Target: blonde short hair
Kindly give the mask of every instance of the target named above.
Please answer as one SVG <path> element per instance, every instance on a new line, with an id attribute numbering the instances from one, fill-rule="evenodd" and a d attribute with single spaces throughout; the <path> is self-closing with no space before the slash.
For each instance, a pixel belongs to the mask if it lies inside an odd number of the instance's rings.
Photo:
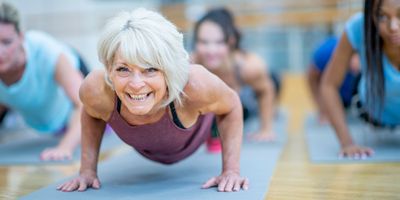
<path id="1" fill-rule="evenodd" d="M 168 90 L 168 97 L 163 104 L 164 107 L 176 99 L 178 104 L 182 105 L 181 95 L 188 79 L 189 73 L 189 59 L 188 54 L 183 45 L 183 35 L 177 31 L 176 26 L 157 13 L 143 8 L 139 8 L 130 12 L 122 12 L 110 19 L 103 30 L 98 43 L 98 54 L 100 61 L 106 66 L 106 82 L 113 87 L 108 74 L 113 63 L 115 54 L 118 51 L 121 57 L 129 63 L 145 68 L 156 68 L 163 72 L 165 77 L 166 83 Z"/>

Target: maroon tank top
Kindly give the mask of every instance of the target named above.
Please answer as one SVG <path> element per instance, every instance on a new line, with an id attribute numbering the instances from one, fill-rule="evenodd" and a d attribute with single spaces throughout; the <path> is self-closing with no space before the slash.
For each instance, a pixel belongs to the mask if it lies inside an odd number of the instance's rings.
<path id="1" fill-rule="evenodd" d="M 122 118 L 118 104 L 120 101 L 116 96 L 114 108 L 108 123 L 122 140 L 127 144 L 131 146 L 142 155 L 147 158 L 154 161 L 165 164 L 172 164 L 180 161 L 186 158 L 196 151 L 199 147 L 210 136 L 214 115 L 212 114 L 200 115 L 198 118 L 196 123 L 190 127 L 185 129 L 178 127 L 169 116 L 168 112 L 165 113 L 160 120 L 152 124 L 138 125 L 131 125 Z"/>

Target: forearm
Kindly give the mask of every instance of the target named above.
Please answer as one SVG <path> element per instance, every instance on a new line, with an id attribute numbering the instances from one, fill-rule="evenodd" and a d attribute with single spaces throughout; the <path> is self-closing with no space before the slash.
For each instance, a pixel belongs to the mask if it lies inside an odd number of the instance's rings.
<path id="1" fill-rule="evenodd" d="M 308 82 L 311 94 L 319 112 L 324 112 L 323 106 L 321 102 L 321 96 L 319 92 L 320 83 L 321 81 L 319 75 L 317 78 L 317 75 L 311 75 L 311 72 L 309 72 L 308 77 Z"/>
<path id="2" fill-rule="evenodd" d="M 80 143 L 81 137 L 81 130 L 80 119 L 81 107 L 76 107 L 73 111 L 65 134 L 58 146 L 63 148 L 67 148 L 72 150 L 76 148 L 76 146 Z"/>
<path id="3" fill-rule="evenodd" d="M 325 110 L 327 111 L 327 116 L 328 114 L 329 119 L 335 130 L 335 132 L 339 140 L 342 147 L 348 146 L 353 144 L 353 141 L 349 133 L 349 132 L 345 119 L 345 115 L 342 103 L 339 96 L 338 89 L 333 86 L 326 84 L 322 84 L 321 87 L 321 98 L 323 101 Z"/>
<path id="4" fill-rule="evenodd" d="M 273 118 L 275 111 L 275 96 L 276 96 L 274 87 L 272 85 L 268 86 L 267 86 L 263 92 L 259 94 L 257 94 L 257 98 L 259 106 L 260 112 L 261 130 L 264 131 L 270 131 L 272 128 L 272 124 Z"/>
<path id="5" fill-rule="evenodd" d="M 81 115 L 82 127 L 82 137 L 81 164 L 80 173 L 84 173 L 91 172 L 97 173 L 97 166 L 100 147 L 105 128 L 106 124 L 103 120 L 93 118 L 83 110 Z"/>
<path id="6" fill-rule="evenodd" d="M 243 132 L 242 107 L 238 97 L 233 101 L 236 101 L 235 106 L 230 112 L 224 115 L 217 116 L 217 121 L 220 132 L 220 137 L 222 142 L 222 146 L 223 172 L 234 171 L 239 173 L 240 169 L 240 152 L 242 140 Z"/>

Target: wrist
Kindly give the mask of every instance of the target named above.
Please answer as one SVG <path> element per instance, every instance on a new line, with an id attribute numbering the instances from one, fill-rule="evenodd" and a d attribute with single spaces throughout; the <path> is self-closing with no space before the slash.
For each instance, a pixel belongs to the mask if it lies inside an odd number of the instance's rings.
<path id="1" fill-rule="evenodd" d="M 80 169 L 79 174 L 82 175 L 86 175 L 97 176 L 97 170 L 93 169 Z"/>

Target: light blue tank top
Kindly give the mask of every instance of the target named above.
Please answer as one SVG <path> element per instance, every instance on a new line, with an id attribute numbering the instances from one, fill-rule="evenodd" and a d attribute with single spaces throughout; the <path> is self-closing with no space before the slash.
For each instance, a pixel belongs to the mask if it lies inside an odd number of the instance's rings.
<path id="1" fill-rule="evenodd" d="M 42 32 L 34 31 L 30 31 L 25 34 L 24 48 L 26 52 L 27 59 L 26 68 L 22 77 L 19 81 L 9 86 L 0 81 L 0 103 L 11 109 L 16 111 L 21 114 L 26 123 L 33 128 L 43 133 L 53 133 L 58 131 L 66 125 L 73 109 L 73 105 L 63 90 L 58 84 L 55 79 L 55 72 L 57 60 L 62 52 L 71 62 L 78 70 L 79 61 L 78 56 L 73 53 L 71 49 L 63 45 L 50 36 Z"/>
<path id="2" fill-rule="evenodd" d="M 385 53 L 383 53 L 383 71 L 385 83 L 385 94 L 382 113 L 379 116 L 378 112 L 373 112 L 369 113 L 373 118 L 379 121 L 384 124 L 389 125 L 400 125 L 400 71 L 395 68 L 390 62 Z M 366 101 L 366 81 L 365 77 L 367 65 L 363 31 L 364 18 L 362 13 L 358 13 L 353 16 L 349 20 L 346 25 L 346 33 L 351 44 L 354 49 L 359 53 L 361 62 L 362 73 L 362 77 L 359 84 L 359 93 L 361 102 L 365 105 Z"/>

